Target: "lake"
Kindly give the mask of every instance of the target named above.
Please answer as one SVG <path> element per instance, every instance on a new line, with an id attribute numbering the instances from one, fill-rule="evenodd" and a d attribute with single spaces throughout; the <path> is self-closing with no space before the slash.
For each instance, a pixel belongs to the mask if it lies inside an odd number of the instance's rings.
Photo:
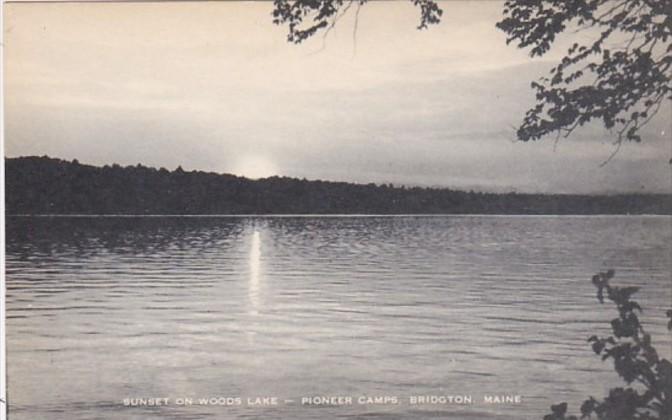
<path id="1" fill-rule="evenodd" d="M 598 304 L 590 277 L 600 270 L 616 269 L 614 284 L 641 286 L 636 298 L 645 309 L 642 318 L 661 354 L 669 358 L 672 341 L 667 333 L 665 311 L 672 300 L 672 225 L 670 217 L 636 216 L 555 217 L 538 216 L 252 217 L 9 217 L 7 225 L 7 304 L 8 384 L 11 419 L 264 419 L 268 418 L 495 419 L 541 419 L 551 404 L 568 401 L 573 414 L 589 394 L 601 399 L 609 388 L 622 384 L 608 362 L 601 362 L 586 341 L 591 334 L 610 334 L 609 321 L 617 315 L 613 306 Z M 510 396 L 506 403 L 485 403 L 486 396 Z"/>

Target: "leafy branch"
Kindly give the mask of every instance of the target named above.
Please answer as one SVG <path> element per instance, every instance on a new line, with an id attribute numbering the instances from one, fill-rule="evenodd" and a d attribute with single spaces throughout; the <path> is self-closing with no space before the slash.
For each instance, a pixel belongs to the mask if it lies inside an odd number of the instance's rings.
<path id="1" fill-rule="evenodd" d="M 274 6 L 272 14 L 274 23 L 278 25 L 287 25 L 288 31 L 287 40 L 292 43 L 298 44 L 309 38 L 318 32 L 324 30 L 325 37 L 341 18 L 346 14 L 353 4 L 357 4 L 357 15 L 359 10 L 369 0 L 274 0 Z M 431 25 L 439 23 L 443 12 L 435 0 L 408 0 L 420 9 L 420 21 L 417 29 L 426 29 Z"/>
<path id="2" fill-rule="evenodd" d="M 605 297 L 616 305 L 618 316 L 611 321 L 613 335 L 605 338 L 594 335 L 588 339 L 594 352 L 604 360 L 612 359 L 615 370 L 628 386 L 611 389 L 608 396 L 599 402 L 592 396 L 581 405 L 581 418 L 591 418 L 594 414 L 598 420 L 660 420 L 672 418 L 672 363 L 659 356 L 652 343 L 650 334 L 646 332 L 637 314 L 642 312 L 641 306 L 630 298 L 638 291 L 638 287 L 612 287 L 609 282 L 614 277 L 614 270 L 596 274 L 591 280 L 597 289 L 597 297 L 600 303 L 604 302 Z M 577 420 L 577 416 L 567 415 L 567 402 L 551 406 L 552 413 L 545 416 L 543 420 Z M 672 330 L 672 309 L 667 311 L 667 315 L 670 319 L 668 329 Z"/>
<path id="3" fill-rule="evenodd" d="M 594 41 L 582 44 L 574 43 L 556 66 L 551 69 L 550 75 L 532 83 L 536 96 L 537 104 L 527 112 L 517 132 L 518 138 L 523 141 L 536 140 L 554 132 L 567 137 L 577 128 L 592 120 L 600 120 L 607 129 L 617 134 L 614 143 L 618 149 L 624 140 L 641 142 L 640 131 L 658 111 L 664 101 L 672 100 L 672 21 L 672 0 L 506 0 L 503 11 L 504 17 L 496 26 L 507 34 L 507 44 L 516 43 L 519 48 L 530 48 L 530 56 L 542 56 L 548 52 L 559 34 L 572 27 L 579 31 L 587 31 L 594 34 Z"/>

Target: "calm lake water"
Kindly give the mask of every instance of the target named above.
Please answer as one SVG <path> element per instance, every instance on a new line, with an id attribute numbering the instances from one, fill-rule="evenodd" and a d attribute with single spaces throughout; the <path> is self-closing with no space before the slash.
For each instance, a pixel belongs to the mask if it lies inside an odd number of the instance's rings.
<path id="1" fill-rule="evenodd" d="M 9 218 L 7 229 L 7 319 L 10 419 L 142 419 L 363 418 L 540 419 L 552 404 L 568 400 L 575 413 L 586 396 L 602 397 L 608 388 L 621 384 L 611 366 L 594 355 L 585 339 L 595 333 L 609 334 L 608 321 L 616 315 L 614 307 L 597 303 L 590 277 L 599 270 L 616 269 L 615 284 L 642 286 L 637 298 L 645 309 L 643 318 L 662 354 L 669 358 L 671 342 L 664 313 L 672 300 L 672 225 L 670 217 L 501 217 L 479 216 L 410 217 L 283 217 Z M 410 405 L 411 396 L 471 396 L 473 404 Z M 353 405 L 321 406 L 301 405 L 301 399 L 316 396 L 352 396 Z M 123 399 L 169 398 L 169 404 L 156 407 L 127 407 Z M 520 404 L 484 404 L 484 395 L 521 395 Z M 240 397 L 241 405 L 202 405 L 199 398 Z M 358 405 L 360 396 L 396 397 L 397 404 Z M 278 406 L 250 407 L 246 398 L 277 397 Z M 193 405 L 177 406 L 180 398 L 193 398 Z"/>

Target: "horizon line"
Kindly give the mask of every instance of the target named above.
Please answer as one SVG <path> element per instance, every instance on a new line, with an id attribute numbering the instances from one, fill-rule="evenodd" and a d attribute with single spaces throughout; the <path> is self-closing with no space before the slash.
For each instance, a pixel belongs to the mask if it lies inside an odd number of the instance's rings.
<path id="1" fill-rule="evenodd" d="M 6 214 L 6 217 L 75 218 L 196 218 L 279 218 L 355 218 L 392 217 L 573 217 L 577 218 L 590 217 L 671 217 L 672 214 L 660 213 L 612 213 L 581 214 L 577 213 L 557 214 L 552 213 L 540 214 L 514 213 L 510 214 L 502 213 L 414 213 L 394 214 L 356 213 L 358 214 L 338 213 L 317 214 L 305 213 L 292 214 L 272 213 L 264 213 L 260 214 Z"/>
<path id="2" fill-rule="evenodd" d="M 305 182 L 319 182 L 360 186 L 390 187 L 397 189 L 413 189 L 446 190 L 455 192 L 485 194 L 502 195 L 512 194 L 519 195 L 564 196 L 597 197 L 610 197 L 627 195 L 650 196 L 672 196 L 672 191 L 639 191 L 635 190 L 591 192 L 582 193 L 578 192 L 542 192 L 520 191 L 514 188 L 510 189 L 492 189 L 482 186 L 450 186 L 394 183 L 390 181 L 369 182 L 363 181 L 350 181 L 323 179 L 315 179 L 303 177 L 276 174 L 264 177 L 254 178 L 242 175 L 238 175 L 228 172 L 219 172 L 211 170 L 196 169 L 184 170 L 181 163 L 173 170 L 164 167 L 148 166 L 142 163 L 130 164 L 110 163 L 100 164 L 82 163 L 76 157 L 71 160 L 45 155 L 23 155 L 11 157 L 5 155 L 4 160 L 28 159 L 32 158 L 56 160 L 70 164 L 76 164 L 93 168 L 102 169 L 106 166 L 111 167 L 116 165 L 123 169 L 130 168 L 135 168 L 139 165 L 143 168 L 158 171 L 162 169 L 171 174 L 180 170 L 185 173 L 197 173 L 214 174 L 218 176 L 231 176 L 253 182 L 268 180 L 274 178 L 295 180 Z"/>

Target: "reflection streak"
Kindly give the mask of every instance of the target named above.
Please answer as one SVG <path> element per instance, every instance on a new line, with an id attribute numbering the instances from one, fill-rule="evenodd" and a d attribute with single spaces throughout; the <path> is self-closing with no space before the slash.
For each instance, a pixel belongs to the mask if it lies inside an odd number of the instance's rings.
<path id="1" fill-rule="evenodd" d="M 254 315 L 258 314 L 259 306 L 260 271 L 261 259 L 261 247 L 260 232 L 256 230 L 252 234 L 249 257 L 249 288 L 248 292 L 250 303 L 250 313 Z"/>

